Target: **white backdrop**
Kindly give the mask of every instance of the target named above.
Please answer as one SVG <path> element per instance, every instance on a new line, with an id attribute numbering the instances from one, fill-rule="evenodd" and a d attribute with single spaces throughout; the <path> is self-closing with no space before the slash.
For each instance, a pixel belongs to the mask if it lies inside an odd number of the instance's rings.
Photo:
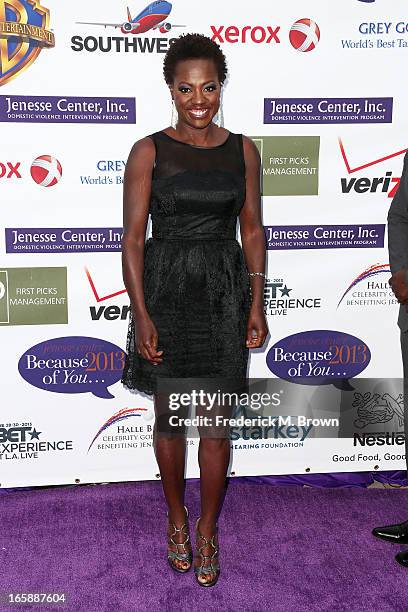
<path id="1" fill-rule="evenodd" d="M 146 7 L 138 0 L 97 0 L 61 2 L 45 0 L 41 3 L 50 11 L 49 29 L 55 34 L 55 47 L 44 48 L 32 64 L 9 80 L 4 79 L 6 64 L 3 58 L 0 94 L 0 193 L 4 229 L 0 235 L 0 287 L 2 400 L 0 422 L 0 486 L 5 487 L 64 483 L 156 479 L 158 471 L 151 443 L 152 403 L 148 397 L 127 392 L 118 381 L 127 328 L 127 299 L 121 276 L 120 237 L 110 242 L 109 228 L 120 234 L 122 220 L 121 179 L 128 153 L 135 140 L 169 125 L 171 112 L 170 97 L 162 76 L 162 62 L 169 38 L 183 32 L 197 32 L 216 37 L 227 57 L 230 75 L 224 93 L 225 128 L 253 137 L 263 153 L 264 178 L 263 221 L 267 228 L 310 226 L 319 227 L 351 229 L 333 244 L 322 243 L 320 229 L 313 248 L 278 247 L 268 250 L 268 286 L 265 294 L 270 336 L 264 349 L 250 354 L 250 377 L 275 377 L 271 347 L 287 345 L 286 337 L 316 330 L 329 330 L 334 335 L 351 334 L 368 357 L 358 373 L 368 377 L 398 377 L 402 375 L 397 324 L 397 305 L 386 286 L 389 277 L 386 242 L 380 243 L 393 190 L 401 173 L 407 133 L 407 91 L 400 72 L 406 61 L 408 44 L 406 4 L 403 0 L 364 2 L 357 0 L 294 0 L 290 3 L 257 1 L 249 5 L 209 0 L 198 11 L 195 3 L 177 0 L 165 21 L 186 26 L 165 32 L 154 29 L 142 34 L 125 34 L 118 28 L 80 24 L 76 22 L 124 22 L 128 3 L 133 17 Z M 350 440 L 301 440 L 301 435 L 291 440 L 281 436 L 263 441 L 264 447 L 250 440 L 234 441 L 231 472 L 237 475 L 271 474 L 405 468 L 402 446 L 359 448 Z M 279 99 L 295 104 L 311 104 L 310 109 L 291 107 L 288 119 L 264 124 L 264 99 Z M 197 439 L 189 444 L 187 475 L 198 476 Z M 318 111 L 318 100 L 341 99 L 352 106 Z M 358 229 L 377 225 L 366 244 L 357 244 Z M 381 104 L 368 116 L 364 109 L 366 102 Z M 72 361 L 44 366 L 47 358 Z M 49 106 L 27 106 L 29 95 L 32 103 L 48 102 Z M 96 98 L 100 106 L 90 107 L 88 98 Z M 316 335 L 325 346 L 327 334 Z M 152 52 L 142 52 L 143 45 L 151 45 Z M 309 124 L 307 114 L 319 118 Z M 69 100 L 82 106 L 68 108 Z"/>

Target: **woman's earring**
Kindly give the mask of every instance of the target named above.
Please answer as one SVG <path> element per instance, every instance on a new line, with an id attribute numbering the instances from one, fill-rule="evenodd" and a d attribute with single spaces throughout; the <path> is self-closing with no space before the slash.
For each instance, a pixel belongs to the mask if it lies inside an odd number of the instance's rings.
<path id="1" fill-rule="evenodd" d="M 218 111 L 216 117 L 215 122 L 218 127 L 223 127 L 224 122 L 223 111 L 222 99 L 222 95 L 220 95 L 220 103 Z"/>
<path id="2" fill-rule="evenodd" d="M 174 100 L 172 97 L 172 106 L 171 123 L 171 127 L 172 125 L 173 129 L 177 129 L 176 128 L 178 121 L 178 114 L 175 107 Z"/>

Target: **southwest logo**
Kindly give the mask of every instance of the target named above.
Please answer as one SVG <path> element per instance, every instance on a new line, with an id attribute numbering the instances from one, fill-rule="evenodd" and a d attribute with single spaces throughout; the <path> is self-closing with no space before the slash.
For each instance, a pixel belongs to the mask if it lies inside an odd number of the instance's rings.
<path id="1" fill-rule="evenodd" d="M 77 22 L 78 24 L 87 25 L 94 25 L 98 26 L 120 28 L 123 34 L 139 34 L 147 32 L 150 30 L 158 30 L 164 34 L 168 32 L 173 28 L 186 27 L 183 25 L 176 25 L 166 21 L 172 9 L 172 4 L 164 0 L 156 0 L 143 9 L 138 15 L 133 18 L 128 7 L 127 10 L 127 21 L 122 21 L 114 23 L 100 22 Z"/>
<path id="2" fill-rule="evenodd" d="M 31 65 L 44 47 L 55 47 L 55 42 L 54 34 L 48 30 L 50 17 L 48 9 L 42 7 L 38 0 L 0 0 L 0 86 L 5 84 Z"/>
<path id="3" fill-rule="evenodd" d="M 126 20 L 119 20 L 115 23 L 107 22 L 82 21 L 77 23 L 81 25 L 94 26 L 119 29 L 126 36 L 109 36 L 105 38 L 101 36 L 88 36 L 84 37 L 76 35 L 71 38 L 71 50 L 78 52 L 86 51 L 90 52 L 101 51 L 105 53 L 109 52 L 142 53 L 166 53 L 170 44 L 173 39 L 165 36 L 151 38 L 138 36 L 151 31 L 156 34 L 160 33 L 165 35 L 175 28 L 185 28 L 185 25 L 171 23 L 167 20 L 172 10 L 172 4 L 164 0 L 154 0 L 139 13 L 133 17 L 128 7 L 127 11 Z M 132 34 L 137 36 L 131 37 Z"/>

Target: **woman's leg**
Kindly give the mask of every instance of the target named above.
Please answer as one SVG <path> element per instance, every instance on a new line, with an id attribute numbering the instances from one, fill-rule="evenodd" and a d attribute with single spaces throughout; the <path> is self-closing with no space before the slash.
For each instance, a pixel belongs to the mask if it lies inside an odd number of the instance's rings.
<path id="1" fill-rule="evenodd" d="M 169 521 L 175 524 L 179 528 L 188 521 L 187 519 L 184 507 L 184 502 L 185 480 L 184 476 L 185 464 L 186 440 L 185 436 L 177 436 L 170 434 L 162 433 L 158 427 L 158 423 L 159 415 L 163 413 L 161 402 L 155 395 L 154 401 L 156 417 L 153 432 L 153 442 L 154 450 L 160 473 L 163 490 L 168 507 Z M 183 533 L 179 531 L 173 536 L 173 540 L 177 543 L 182 543 L 186 537 Z M 182 569 L 188 566 L 187 562 L 174 559 L 173 564 Z M 175 552 L 183 552 L 183 548 L 170 544 L 169 549 Z M 190 542 L 186 547 L 186 551 L 191 549 Z M 170 526 L 167 534 L 173 533 Z"/>
<path id="2" fill-rule="evenodd" d="M 201 533 L 207 538 L 206 531 L 210 536 L 213 533 L 225 491 L 226 479 L 230 456 L 230 440 L 225 438 L 200 438 L 198 455 L 200 471 L 201 517 L 200 521 Z"/>
<path id="3" fill-rule="evenodd" d="M 230 457 L 230 447 L 229 426 L 223 427 L 213 427 L 207 428 L 201 428 L 198 458 L 200 469 L 200 481 L 201 513 L 198 527 L 201 535 L 208 539 L 212 538 L 216 531 L 217 518 L 220 510 L 225 492 L 226 478 Z M 213 417 L 217 414 L 228 418 L 231 413 L 231 407 L 225 406 L 213 412 Z M 212 582 L 215 577 L 215 572 L 200 576 L 201 582 Z M 211 545 L 202 547 L 202 554 L 210 556 L 215 552 Z M 195 566 L 201 565 L 201 557 L 196 555 Z M 206 559 L 203 565 L 207 568 L 210 564 L 210 559 Z M 217 564 L 217 557 L 215 557 L 213 566 Z M 217 536 L 214 544 L 218 544 Z"/>

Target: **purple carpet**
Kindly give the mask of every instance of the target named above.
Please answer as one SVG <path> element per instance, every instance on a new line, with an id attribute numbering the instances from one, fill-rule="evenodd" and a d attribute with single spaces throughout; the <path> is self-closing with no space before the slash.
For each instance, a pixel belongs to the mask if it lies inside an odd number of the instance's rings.
<path id="1" fill-rule="evenodd" d="M 3 603 L 0 610 L 83 610 L 88 612 L 121 611 L 237 611 L 347 611 L 394 612 L 407 610 L 408 572 L 393 560 L 400 547 L 376 540 L 370 533 L 373 526 L 406 520 L 408 516 L 408 490 L 343 488 L 339 489 L 320 489 L 235 482 L 229 484 L 219 525 L 222 573 L 216 587 L 207 590 L 196 585 L 192 571 L 185 575 L 174 574 L 167 565 L 165 555 L 165 507 L 160 482 L 91 485 L 15 491 L 0 497 L 2 526 L 1 533 L 0 592 L 65 592 L 69 602 L 64 606 L 8 606 Z M 187 484 L 186 502 L 189 507 L 192 527 L 199 509 L 199 484 L 195 481 Z"/>

